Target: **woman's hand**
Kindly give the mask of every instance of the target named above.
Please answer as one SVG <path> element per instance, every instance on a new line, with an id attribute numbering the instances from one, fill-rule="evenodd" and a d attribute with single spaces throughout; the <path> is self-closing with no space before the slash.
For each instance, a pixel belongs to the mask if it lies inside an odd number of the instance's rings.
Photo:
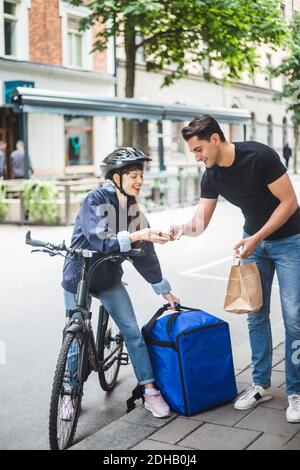
<path id="1" fill-rule="evenodd" d="M 154 243 L 164 244 L 171 240 L 170 235 L 169 235 L 158 230 L 147 228 L 138 231 L 131 234 L 130 235 L 130 241 L 133 243 L 141 240 L 148 241 Z"/>
<path id="2" fill-rule="evenodd" d="M 180 300 L 171 293 L 168 293 L 163 295 L 164 299 L 168 301 L 169 304 L 170 302 L 171 307 L 174 308 L 175 308 L 175 304 L 180 304 Z"/>

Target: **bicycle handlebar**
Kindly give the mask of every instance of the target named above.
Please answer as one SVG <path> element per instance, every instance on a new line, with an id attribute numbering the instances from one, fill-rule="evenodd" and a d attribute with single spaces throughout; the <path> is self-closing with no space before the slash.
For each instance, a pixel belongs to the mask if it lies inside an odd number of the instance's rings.
<path id="1" fill-rule="evenodd" d="M 26 244 L 34 247 L 45 248 L 49 254 L 57 252 L 65 252 L 72 255 L 79 256 L 86 258 L 90 258 L 96 255 L 103 255 L 103 253 L 94 250 L 82 249 L 76 249 L 70 248 L 65 245 L 65 240 L 61 245 L 56 245 L 51 243 L 38 240 L 31 239 L 31 231 L 26 232 Z M 124 260 L 128 258 L 136 258 L 141 257 L 146 255 L 145 251 L 141 249 L 133 249 L 129 251 L 122 253 L 113 253 L 106 256 L 111 256 L 123 258 Z"/>
<path id="2" fill-rule="evenodd" d="M 37 240 L 33 240 L 31 237 L 31 231 L 28 231 L 26 234 L 26 244 L 30 245 L 34 247 L 46 247 L 48 244 L 45 242 Z"/>

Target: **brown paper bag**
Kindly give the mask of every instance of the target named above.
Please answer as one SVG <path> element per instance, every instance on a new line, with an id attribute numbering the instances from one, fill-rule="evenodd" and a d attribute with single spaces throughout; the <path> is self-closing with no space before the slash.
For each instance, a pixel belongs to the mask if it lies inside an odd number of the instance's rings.
<path id="1" fill-rule="evenodd" d="M 231 268 L 230 274 L 227 286 L 227 292 L 224 305 L 224 310 L 230 312 L 239 314 L 244 313 L 256 312 L 259 311 L 263 304 L 263 299 L 261 281 L 259 271 L 255 262 L 246 264 L 241 264 L 241 258 L 239 258 L 238 265 L 233 265 Z"/>

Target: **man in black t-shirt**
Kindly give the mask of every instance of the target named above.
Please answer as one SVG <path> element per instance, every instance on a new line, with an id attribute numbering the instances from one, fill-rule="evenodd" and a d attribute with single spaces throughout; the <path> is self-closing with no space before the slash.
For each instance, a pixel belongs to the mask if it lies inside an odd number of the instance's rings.
<path id="1" fill-rule="evenodd" d="M 245 220 L 243 239 L 235 245 L 234 250 L 242 250 L 243 263 L 256 262 L 260 273 L 263 291 L 263 306 L 259 312 L 248 315 L 248 323 L 253 365 L 253 385 L 235 402 L 234 407 L 239 410 L 245 410 L 253 408 L 262 402 L 272 398 L 271 382 L 272 362 L 272 340 L 270 320 L 270 301 L 273 278 L 276 271 L 280 288 L 281 303 L 286 335 L 286 389 L 288 397 L 288 407 L 286 414 L 287 422 L 300 422 L 300 210 L 294 190 L 285 168 L 276 152 L 269 147 L 257 142 L 244 142 L 232 143 L 227 141 L 217 121 L 209 115 L 195 117 L 181 132 L 197 162 L 202 161 L 206 167 L 201 183 L 201 197 L 193 218 L 187 224 L 170 226 L 169 233 L 173 239 L 179 239 L 182 235 L 198 236 L 207 228 L 215 209 L 219 194 L 242 210 Z"/>

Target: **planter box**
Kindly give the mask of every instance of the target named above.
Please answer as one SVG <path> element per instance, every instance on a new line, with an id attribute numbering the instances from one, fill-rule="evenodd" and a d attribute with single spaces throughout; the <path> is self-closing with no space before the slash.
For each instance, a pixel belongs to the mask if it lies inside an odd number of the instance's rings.
<path id="1" fill-rule="evenodd" d="M 4 201 L 7 207 L 8 211 L 8 212 L 3 222 L 16 223 L 20 223 L 21 219 L 21 209 L 20 200 L 18 199 L 5 199 Z"/>
<path id="2" fill-rule="evenodd" d="M 58 219 L 56 223 L 53 224 L 55 225 L 65 225 L 66 223 L 66 214 L 65 201 L 63 200 L 57 200 L 58 214 Z M 75 201 L 70 203 L 70 224 L 74 224 L 75 220 L 80 208 L 80 202 Z M 37 224 L 39 223 L 49 225 L 53 225 L 51 224 L 52 223 L 35 221 L 29 216 L 27 223 Z"/>
<path id="3" fill-rule="evenodd" d="M 8 211 L 7 216 L 0 222 L 5 223 L 21 223 L 21 204 L 20 199 L 5 199 L 4 201 L 7 207 Z M 65 200 L 57 200 L 58 212 L 58 219 L 57 224 L 62 225 L 66 224 L 66 217 Z M 72 201 L 70 204 L 70 223 L 74 224 L 75 220 L 80 209 L 81 204 L 80 201 Z M 30 217 L 24 222 L 27 224 L 38 224 L 47 225 L 49 223 L 36 221 Z"/>
<path id="4" fill-rule="evenodd" d="M 70 204 L 70 224 L 74 224 L 75 220 L 80 209 L 81 205 L 80 201 L 71 201 Z M 59 221 L 58 223 L 63 225 L 66 224 L 66 212 L 65 201 L 63 200 L 59 200 L 57 201 L 58 207 Z"/>

